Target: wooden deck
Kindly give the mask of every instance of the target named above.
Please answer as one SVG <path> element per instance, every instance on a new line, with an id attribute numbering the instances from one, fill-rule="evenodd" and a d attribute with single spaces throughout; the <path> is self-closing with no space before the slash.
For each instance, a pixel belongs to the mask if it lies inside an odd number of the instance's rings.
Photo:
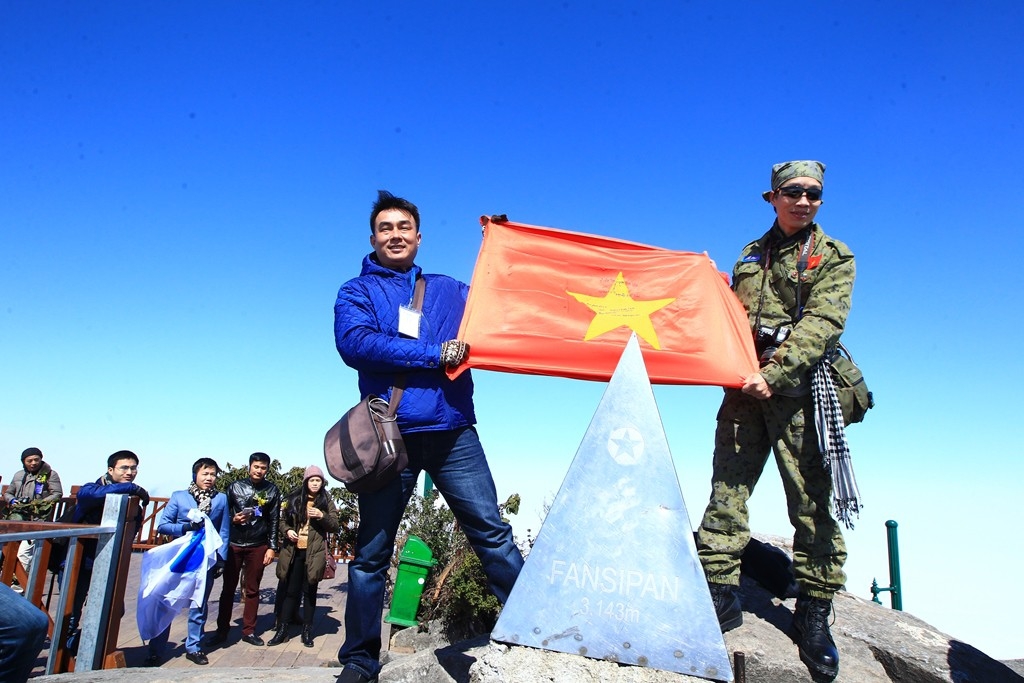
<path id="1" fill-rule="evenodd" d="M 347 565 L 339 563 L 336 578 L 320 582 L 313 628 L 314 648 L 305 648 L 298 637 L 301 626 L 291 626 L 292 638 L 289 642 L 273 647 L 255 647 L 241 641 L 241 611 L 240 593 L 236 591 L 231 632 L 227 642 L 217 647 L 203 645 L 212 667 L 248 668 L 253 667 L 338 667 L 337 654 L 344 636 L 343 619 L 347 588 Z M 140 638 L 135 617 L 142 553 L 134 551 L 125 594 L 125 614 L 121 622 L 118 647 L 124 654 L 127 667 L 143 667 L 149 648 Z M 277 583 L 275 562 L 266 568 L 261 585 L 259 614 L 255 633 L 268 642 L 273 633 L 274 617 L 273 613 Z M 165 669 L 184 668 L 201 668 L 184 658 L 184 643 L 187 625 L 187 610 L 183 610 L 172 623 L 170 639 L 160 666 Z M 222 582 L 218 578 L 213 587 L 204 644 L 215 630 Z M 44 648 L 33 676 L 44 674 L 47 652 Z"/>

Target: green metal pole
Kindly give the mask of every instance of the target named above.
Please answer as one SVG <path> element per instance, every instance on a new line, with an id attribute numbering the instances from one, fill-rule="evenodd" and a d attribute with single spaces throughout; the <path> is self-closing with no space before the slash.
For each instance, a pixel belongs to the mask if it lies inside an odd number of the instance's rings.
<path id="1" fill-rule="evenodd" d="M 897 531 L 898 523 L 892 519 L 886 522 L 889 559 L 889 567 L 891 596 L 891 607 L 896 610 L 902 611 L 902 592 Z"/>

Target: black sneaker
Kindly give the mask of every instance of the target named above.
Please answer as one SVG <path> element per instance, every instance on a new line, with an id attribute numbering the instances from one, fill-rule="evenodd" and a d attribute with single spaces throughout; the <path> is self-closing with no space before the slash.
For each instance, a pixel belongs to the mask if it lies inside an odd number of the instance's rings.
<path id="1" fill-rule="evenodd" d="M 254 634 L 244 635 L 241 640 L 246 643 L 253 646 L 264 646 L 265 642 L 258 636 Z"/>
<path id="2" fill-rule="evenodd" d="M 207 665 L 209 662 L 207 654 L 201 650 L 194 652 L 186 652 L 185 657 L 190 661 L 198 665 Z"/>
<path id="3" fill-rule="evenodd" d="M 159 667 L 161 663 L 161 658 L 158 654 L 152 653 L 145 658 L 144 662 L 144 666 L 149 667 Z"/>
<path id="4" fill-rule="evenodd" d="M 209 644 L 214 646 L 223 644 L 227 641 L 228 637 L 228 632 L 217 630 L 209 640 Z"/>
<path id="5" fill-rule="evenodd" d="M 336 680 L 336 683 L 378 683 L 378 677 L 376 676 L 371 678 L 366 676 L 353 668 L 346 666 Z"/>

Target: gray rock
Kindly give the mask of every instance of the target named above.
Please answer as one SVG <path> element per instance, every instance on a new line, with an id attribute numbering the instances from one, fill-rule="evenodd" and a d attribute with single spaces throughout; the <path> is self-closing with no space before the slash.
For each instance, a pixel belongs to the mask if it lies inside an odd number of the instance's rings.
<path id="1" fill-rule="evenodd" d="M 888 609 L 845 592 L 835 596 L 832 632 L 841 656 L 838 683 L 846 681 L 858 683 L 1024 683 L 1024 678 L 1012 668 L 939 631 L 910 614 Z M 703 679 L 645 668 L 627 666 L 565 654 L 490 642 L 480 639 L 447 647 L 439 628 L 432 626 L 421 631 L 409 629 L 396 634 L 380 683 L 421 683 L 425 681 L 468 683 L 686 683 Z M 794 600 L 779 600 L 746 578 L 741 587 L 745 624 L 725 635 L 729 653 L 743 652 L 747 682 L 802 683 L 814 680 L 799 657 L 791 625 Z"/>
<path id="2" fill-rule="evenodd" d="M 840 653 L 840 671 L 836 683 L 1024 683 L 1024 661 L 1001 663 L 969 645 L 948 636 L 910 614 L 888 609 L 845 592 L 835 596 L 832 632 Z M 705 680 L 684 675 L 553 652 L 492 642 L 485 636 L 451 645 L 447 642 L 439 625 L 434 622 L 423 627 L 396 631 L 390 641 L 390 650 L 382 656 L 383 669 L 379 683 L 688 683 Z M 791 626 L 794 599 L 780 600 L 746 577 L 741 584 L 744 624 L 724 636 L 730 654 L 742 653 L 748 683 L 802 683 L 814 680 L 799 657 Z M 327 683 L 337 677 L 339 668 L 278 668 L 250 669 L 201 667 L 182 669 L 125 669 L 34 678 L 41 683 L 164 683 L 224 683 L 240 681 Z"/>

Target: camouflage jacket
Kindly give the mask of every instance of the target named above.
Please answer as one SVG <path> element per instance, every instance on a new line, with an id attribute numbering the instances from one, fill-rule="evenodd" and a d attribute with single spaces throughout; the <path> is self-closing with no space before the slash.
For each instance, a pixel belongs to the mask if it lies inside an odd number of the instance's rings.
<path id="1" fill-rule="evenodd" d="M 752 331 L 758 325 L 790 327 L 792 333 L 760 371 L 773 392 L 787 395 L 799 395 L 809 391 L 808 373 L 824 354 L 826 349 L 838 342 L 850 310 L 855 274 L 854 256 L 845 244 L 826 235 L 818 224 L 814 223 L 788 239 L 775 224 L 763 237 L 745 246 L 734 268 L 732 288 L 746 309 Z M 799 301 L 802 314 L 797 309 L 797 266 L 800 254 L 811 231 L 813 240 L 807 266 L 800 279 Z M 764 270 L 766 255 L 769 269 Z"/>

